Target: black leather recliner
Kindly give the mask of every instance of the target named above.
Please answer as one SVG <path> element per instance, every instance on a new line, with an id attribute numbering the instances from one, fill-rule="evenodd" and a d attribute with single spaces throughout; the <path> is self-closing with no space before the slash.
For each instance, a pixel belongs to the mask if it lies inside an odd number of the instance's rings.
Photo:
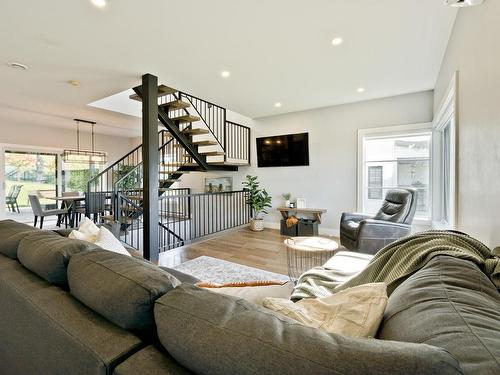
<path id="1" fill-rule="evenodd" d="M 375 254 L 384 246 L 402 237 L 409 235 L 411 231 L 411 226 L 416 210 L 416 190 L 409 188 L 396 188 L 388 191 L 381 208 L 375 216 L 371 216 L 357 213 L 343 213 L 341 218 L 340 229 L 340 241 L 343 246 L 352 251 L 357 251 L 369 254 Z"/>

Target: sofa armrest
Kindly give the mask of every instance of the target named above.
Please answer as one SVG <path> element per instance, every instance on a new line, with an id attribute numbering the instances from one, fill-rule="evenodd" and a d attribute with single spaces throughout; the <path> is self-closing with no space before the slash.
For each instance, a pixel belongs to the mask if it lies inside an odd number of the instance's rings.
<path id="1" fill-rule="evenodd" d="M 341 218 L 341 222 L 350 221 L 359 222 L 363 220 L 369 219 L 373 216 L 360 213 L 351 213 L 343 212 Z"/>

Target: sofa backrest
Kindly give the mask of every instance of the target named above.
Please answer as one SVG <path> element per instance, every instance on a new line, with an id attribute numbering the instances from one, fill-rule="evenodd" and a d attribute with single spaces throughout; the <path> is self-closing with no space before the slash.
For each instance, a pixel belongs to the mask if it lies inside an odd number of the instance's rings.
<path id="1" fill-rule="evenodd" d="M 18 246 L 22 239 L 36 231 L 40 231 L 39 230 L 28 225 L 11 220 L 2 220 L 0 223 L 0 253 L 13 259 L 17 259 Z"/>
<path id="2" fill-rule="evenodd" d="M 77 299 L 112 322 L 124 329 L 148 336 L 154 336 L 156 332 L 153 313 L 154 304 L 157 299 L 180 283 L 177 279 L 155 265 L 144 260 L 119 254 L 104 250 L 91 251 L 93 252 L 80 253 L 71 257 L 68 269 L 68 277 L 70 293 Z"/>
<path id="3" fill-rule="evenodd" d="M 17 255 L 19 260 L 22 265 L 50 283 L 62 287 L 67 287 L 67 269 L 71 256 L 81 252 L 99 249 L 99 247 L 90 243 L 83 241 L 65 238 L 51 231 L 36 231 L 23 238 L 19 243 Z"/>
<path id="4" fill-rule="evenodd" d="M 16 260 L 0 254 L 0 374 L 7 375 L 46 374 L 55 375 L 107 375 L 112 374 L 115 366 L 145 346 L 138 337 L 116 326 L 75 299 L 66 291 L 51 284 L 24 267 Z"/>
<path id="5" fill-rule="evenodd" d="M 486 375 L 500 374 L 500 294 L 486 275 L 472 262 L 447 256 L 438 256 L 431 260 L 426 266 L 406 280 L 391 294 L 379 332 L 380 339 L 424 343 L 441 347 L 449 351 L 459 362 L 465 373 Z"/>
<path id="6" fill-rule="evenodd" d="M 208 375 L 234 374 L 243 375 L 270 375 L 281 374 L 294 375 L 313 374 L 317 375 L 338 374 L 360 375 L 368 373 L 374 375 L 461 374 L 458 364 L 454 358 L 441 348 L 420 344 L 401 343 L 328 334 L 322 331 L 302 325 L 262 307 L 234 297 L 211 292 L 191 285 L 183 284 L 157 300 L 155 307 L 155 317 L 160 341 L 174 359 L 194 373 Z"/>

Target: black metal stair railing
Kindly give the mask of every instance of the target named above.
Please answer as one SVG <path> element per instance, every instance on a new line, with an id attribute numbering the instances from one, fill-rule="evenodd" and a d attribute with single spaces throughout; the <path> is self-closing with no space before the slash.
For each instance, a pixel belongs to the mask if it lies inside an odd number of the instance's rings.
<path id="1" fill-rule="evenodd" d="M 236 191 L 216 193 L 182 194 L 173 194 L 160 196 L 160 211 L 161 223 L 183 240 L 171 236 L 165 235 L 161 243 L 160 252 L 167 251 L 192 242 L 198 239 L 223 231 L 239 227 L 248 224 L 252 212 L 247 202 L 248 191 Z"/>
<path id="2" fill-rule="evenodd" d="M 225 138 L 226 109 L 222 107 L 192 95 L 179 91 L 178 94 L 179 99 L 188 102 L 194 110 L 196 115 L 201 118 L 217 142 L 224 150 Z"/>
<path id="3" fill-rule="evenodd" d="M 226 115 L 227 109 L 216 104 L 184 92 L 179 91 L 175 93 L 159 97 L 159 104 L 160 108 L 173 101 L 177 100 L 181 100 L 191 105 L 187 109 L 172 111 L 168 111 L 168 117 L 172 119 L 183 114 L 190 114 L 199 117 L 214 139 L 225 153 L 224 157 L 224 161 L 233 161 L 242 164 L 250 164 L 250 150 L 251 140 L 249 127 L 227 120 Z"/>
<path id="4" fill-rule="evenodd" d="M 86 216 L 95 215 L 101 215 L 100 209 L 102 205 L 102 200 L 104 196 L 105 211 L 113 212 L 113 195 L 115 183 L 127 175 L 142 163 L 142 144 L 141 144 L 96 175 L 87 182 L 86 201 Z M 171 136 L 167 131 L 163 130 L 158 133 L 159 140 L 159 144 L 163 146 L 171 140 Z"/>
<path id="5" fill-rule="evenodd" d="M 225 154 L 225 160 L 244 161 L 248 164 L 250 164 L 250 151 L 251 145 L 250 128 L 230 121 L 226 121 L 225 126 L 225 138 L 226 142 L 224 146 Z"/>

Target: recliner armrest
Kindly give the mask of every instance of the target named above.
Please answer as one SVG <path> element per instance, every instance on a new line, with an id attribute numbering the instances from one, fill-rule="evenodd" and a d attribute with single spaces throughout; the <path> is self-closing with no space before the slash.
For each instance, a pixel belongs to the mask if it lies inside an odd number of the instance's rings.
<path id="1" fill-rule="evenodd" d="M 386 221 L 371 219 L 365 219 L 360 222 L 358 233 L 358 238 L 365 237 L 388 238 L 400 238 L 410 234 L 411 230 L 411 225 Z"/>
<path id="2" fill-rule="evenodd" d="M 363 220 L 369 219 L 373 216 L 360 213 L 351 213 L 343 212 L 341 218 L 341 222 L 350 221 L 359 222 Z"/>

